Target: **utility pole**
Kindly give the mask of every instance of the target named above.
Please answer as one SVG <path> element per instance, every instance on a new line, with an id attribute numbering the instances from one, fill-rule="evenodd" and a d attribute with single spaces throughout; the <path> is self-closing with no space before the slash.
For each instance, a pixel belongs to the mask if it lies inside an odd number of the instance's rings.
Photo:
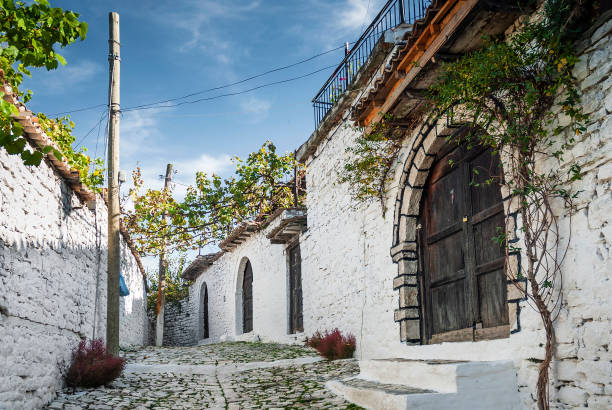
<path id="1" fill-rule="evenodd" d="M 157 309 L 156 328 L 156 337 L 155 342 L 156 346 L 162 346 L 163 342 L 164 324 L 165 290 L 166 282 L 165 240 L 162 240 L 162 247 L 159 258 L 158 287 Z M 167 164 L 164 186 L 164 190 L 169 190 L 172 176 L 172 171 L 173 167 L 172 164 Z M 166 215 L 164 215 L 164 219 L 166 219 Z"/>
<path id="2" fill-rule="evenodd" d="M 109 15 L 109 131 L 108 158 L 108 255 L 107 288 L 107 316 L 106 343 L 111 354 L 117 355 L 119 351 L 119 283 L 120 261 L 120 215 L 119 192 L 119 145 L 120 135 L 119 131 L 120 111 L 120 50 L 119 15 L 112 11 Z"/>

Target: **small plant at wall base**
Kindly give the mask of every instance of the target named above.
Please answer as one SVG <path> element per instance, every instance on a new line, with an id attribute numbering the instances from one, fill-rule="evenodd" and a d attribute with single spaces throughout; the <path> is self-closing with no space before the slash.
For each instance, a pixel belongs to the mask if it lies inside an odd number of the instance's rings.
<path id="1" fill-rule="evenodd" d="M 71 364 L 66 375 L 66 384 L 74 389 L 77 387 L 96 387 L 108 384 L 120 376 L 124 368 L 126 359 L 115 356 L 109 352 L 102 339 L 97 339 L 93 340 L 83 340 L 79 343 L 78 347 L 73 350 Z"/>
<path id="2" fill-rule="evenodd" d="M 356 349 L 356 340 L 355 336 L 349 333 L 344 336 L 337 328 L 331 331 L 327 331 L 323 334 L 319 331 L 315 332 L 311 338 L 307 339 L 307 345 L 315 349 L 324 357 L 329 360 L 333 360 L 349 358 L 353 357 L 354 352 Z"/>

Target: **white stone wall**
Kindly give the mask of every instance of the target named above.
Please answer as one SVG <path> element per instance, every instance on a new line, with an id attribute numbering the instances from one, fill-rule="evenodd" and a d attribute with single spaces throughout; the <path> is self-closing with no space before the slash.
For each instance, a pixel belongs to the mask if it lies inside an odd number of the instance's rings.
<path id="1" fill-rule="evenodd" d="M 53 398 L 62 381 L 62 373 L 69 362 L 71 351 L 82 338 L 105 337 L 106 303 L 106 208 L 100 199 L 95 212 L 90 211 L 44 161 L 39 167 L 25 167 L 19 157 L 10 155 L 0 149 L 0 408 L 40 408 Z M 125 345 L 142 344 L 146 336 L 146 318 L 144 308 L 144 282 L 131 253 L 123 243 L 122 250 L 122 272 L 132 293 L 121 300 L 120 344 Z"/>
<path id="2" fill-rule="evenodd" d="M 520 330 L 508 338 L 488 341 L 409 346 L 400 342 L 399 329 L 392 314 L 398 306 L 398 293 L 393 290 L 392 281 L 398 271 L 389 254 L 392 243 L 393 205 L 402 166 L 398 167 L 388 200 L 388 215 L 383 219 L 379 203 L 364 205 L 351 201 L 347 186 L 337 183 L 337 174 L 347 159 L 345 149 L 357 136 L 347 122 L 332 131 L 307 163 L 307 187 L 308 230 L 300 236 L 301 248 L 305 335 L 336 327 L 357 337 L 357 357 L 361 359 L 399 357 L 414 359 L 491 360 L 514 360 L 517 369 L 520 395 L 525 407 L 534 407 L 538 363 L 543 357 L 545 339 L 540 317 L 525 301 L 521 303 L 519 312 Z M 593 30 L 580 51 L 583 55 L 575 70 L 582 92 L 584 111 L 590 115 L 588 130 L 571 150 L 569 159 L 582 165 L 585 177 L 576 186 L 581 192 L 577 202 L 579 210 L 571 222 L 571 243 L 563 265 L 563 304 L 556 325 L 558 347 L 551 373 L 551 402 L 556 408 L 612 408 L 612 356 L 610 352 L 612 301 L 612 267 L 610 251 L 612 238 L 612 20 Z M 211 340 L 236 336 L 236 280 L 242 259 L 247 256 L 253 265 L 254 279 L 254 333 L 265 339 L 282 341 L 287 339 L 287 268 L 284 246 L 270 244 L 263 232 L 256 234 L 232 252 L 225 254 L 198 278 L 191 291 L 192 309 L 197 312 L 199 290 L 203 280 L 208 284 Z M 561 216 L 562 238 L 569 238 L 569 219 Z M 403 165 L 405 151 L 398 160 L 398 165 Z M 409 137 L 404 146 L 409 148 L 412 141 Z"/>
<path id="3" fill-rule="evenodd" d="M 291 341 L 291 337 L 287 335 L 288 331 L 287 278 L 287 257 L 284 245 L 272 245 L 265 235 L 266 230 L 254 234 L 244 243 L 231 252 L 225 254 L 203 273 L 196 280 L 190 288 L 190 312 L 195 330 L 199 329 L 200 311 L 200 294 L 201 286 L 205 282 L 208 288 L 209 338 L 203 342 L 226 340 L 238 340 Z M 253 271 L 253 332 L 242 334 L 242 309 L 240 293 L 242 274 L 247 258 L 251 263 Z"/>

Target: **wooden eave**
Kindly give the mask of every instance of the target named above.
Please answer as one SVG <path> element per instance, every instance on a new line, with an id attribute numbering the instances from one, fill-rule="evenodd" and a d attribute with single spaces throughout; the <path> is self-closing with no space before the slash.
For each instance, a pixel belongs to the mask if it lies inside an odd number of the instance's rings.
<path id="1" fill-rule="evenodd" d="M 252 234 L 260 229 L 261 223 L 257 222 L 245 222 L 232 231 L 229 236 L 218 245 L 225 252 L 230 251 L 250 237 Z"/>
<path id="2" fill-rule="evenodd" d="M 276 226 L 266 235 L 272 244 L 284 244 L 294 241 L 307 227 L 307 214 L 305 208 L 285 209 L 280 216 L 280 220 L 277 226 Z"/>
<path id="3" fill-rule="evenodd" d="M 516 1 L 468 0 L 434 0 L 428 10 L 424 19 L 416 22 L 413 31 L 406 44 L 392 59 L 390 69 L 386 70 L 384 77 L 376 81 L 369 93 L 357 103 L 353 110 L 351 118 L 360 126 L 365 127 L 380 120 L 384 114 L 399 112 L 402 117 L 408 110 L 406 106 L 415 107 L 422 101 L 424 91 L 436 81 L 442 62 L 455 59 L 481 46 L 483 35 L 497 35 L 505 31 L 522 12 Z M 398 104 L 404 105 L 403 109 L 398 109 Z"/>
<path id="4" fill-rule="evenodd" d="M 38 118 L 21 103 L 13 92 L 12 87 L 4 82 L 4 74 L 0 69 L 0 81 L 3 84 L 4 100 L 12 104 L 18 109 L 18 113 L 11 115 L 24 129 L 23 137 L 34 147 L 43 146 L 41 147 L 50 146 L 58 150 L 57 144 L 46 135 L 38 123 Z M 57 158 L 51 151 L 43 156 L 55 171 L 68 185 L 84 203 L 89 203 L 95 200 L 96 194 L 80 180 L 79 171 L 71 167 L 64 158 Z"/>
<path id="5" fill-rule="evenodd" d="M 198 276 L 204 272 L 217 260 L 222 256 L 223 252 L 218 252 L 204 255 L 198 255 L 194 261 L 185 269 L 181 275 L 181 278 L 185 280 L 194 281 Z"/>

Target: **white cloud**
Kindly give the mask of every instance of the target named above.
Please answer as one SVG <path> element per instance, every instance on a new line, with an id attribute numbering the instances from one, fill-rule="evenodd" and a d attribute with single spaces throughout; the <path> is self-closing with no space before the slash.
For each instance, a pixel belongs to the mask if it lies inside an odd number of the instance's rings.
<path id="1" fill-rule="evenodd" d="M 90 81 L 104 70 L 101 65 L 89 60 L 75 61 L 71 60 L 64 66 L 59 65 L 58 69 L 46 73 L 43 83 L 35 88 L 42 93 L 48 92 L 53 93 L 64 90 L 68 87 L 72 87 Z"/>
<path id="2" fill-rule="evenodd" d="M 231 156 L 224 154 L 216 157 L 206 154 L 202 154 L 196 158 L 192 158 L 176 161 L 173 165 L 175 172 L 174 179 L 175 183 L 173 192 L 176 199 L 180 199 L 184 197 L 187 191 L 187 186 L 195 184 L 195 177 L 197 172 L 203 172 L 208 175 L 216 174 L 220 174 L 229 169 L 232 165 Z"/>
<path id="3" fill-rule="evenodd" d="M 211 30 L 213 20 L 222 20 L 239 19 L 247 17 L 250 12 L 259 7 L 260 1 L 251 1 L 243 5 L 226 1 L 202 0 L 190 0 L 182 2 L 182 7 L 178 10 L 175 3 L 170 3 L 161 6 L 161 10 L 154 10 L 153 14 L 162 24 L 169 25 L 187 32 L 184 42 L 178 47 L 180 51 L 189 51 L 195 48 L 205 50 L 216 50 L 219 61 L 228 63 L 232 60 L 228 53 L 223 53 L 218 50 L 232 49 L 232 44 Z"/>
<path id="4" fill-rule="evenodd" d="M 367 24 L 366 22 L 371 14 L 372 8 L 371 2 L 367 0 L 347 0 L 346 6 L 341 8 L 337 16 L 338 17 L 337 22 L 341 27 L 351 30 L 358 29 L 362 27 L 366 27 L 369 22 Z"/>
<path id="5" fill-rule="evenodd" d="M 242 101 L 240 104 L 241 109 L 246 113 L 251 114 L 255 116 L 259 119 L 266 117 L 271 107 L 271 102 L 267 100 L 251 96 L 247 99 Z"/>

